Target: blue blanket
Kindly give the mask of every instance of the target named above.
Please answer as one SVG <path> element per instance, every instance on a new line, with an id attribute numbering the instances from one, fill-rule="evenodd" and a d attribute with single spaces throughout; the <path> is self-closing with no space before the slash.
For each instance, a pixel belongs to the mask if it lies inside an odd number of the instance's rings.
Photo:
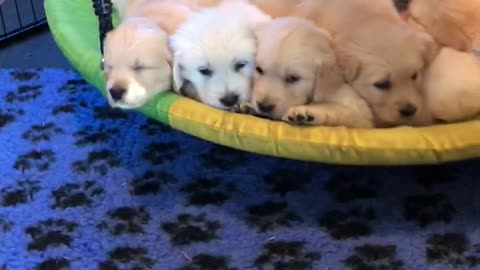
<path id="1" fill-rule="evenodd" d="M 332 166 L 272 158 L 233 150 L 202 141 L 147 119 L 139 113 L 111 110 L 98 92 L 86 84 L 74 71 L 39 69 L 35 70 L 0 70 L 0 270 L 115 269 L 203 270 L 264 269 L 289 270 L 322 269 L 341 270 L 480 269 L 480 196 L 480 159 L 441 166 L 404 167 L 398 168 L 372 167 L 368 168 Z"/>

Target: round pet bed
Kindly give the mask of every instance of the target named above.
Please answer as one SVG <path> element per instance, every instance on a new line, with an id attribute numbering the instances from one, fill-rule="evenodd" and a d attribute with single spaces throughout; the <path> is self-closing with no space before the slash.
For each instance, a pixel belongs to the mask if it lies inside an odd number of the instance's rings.
<path id="1" fill-rule="evenodd" d="M 174 128 L 205 140 L 234 148 L 266 155 L 309 161 L 351 165 L 389 165 L 432 164 L 480 157 L 480 120 L 476 120 L 460 123 L 422 128 L 402 127 L 390 129 L 379 129 L 365 130 L 340 127 L 296 127 L 280 122 L 271 121 L 250 116 L 221 111 L 177 95 L 170 91 L 160 95 L 138 110 L 142 113 Z M 65 56 L 86 81 L 100 90 L 104 96 L 105 80 L 99 64 L 102 57 L 100 49 L 98 19 L 94 12 L 91 0 L 45 0 L 45 9 L 51 32 L 56 42 Z M 113 17 L 114 26 L 119 20 L 115 13 Z"/>

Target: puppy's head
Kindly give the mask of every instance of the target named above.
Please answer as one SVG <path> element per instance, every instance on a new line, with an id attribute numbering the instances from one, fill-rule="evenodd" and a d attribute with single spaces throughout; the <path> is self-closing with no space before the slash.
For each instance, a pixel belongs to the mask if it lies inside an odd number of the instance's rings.
<path id="1" fill-rule="evenodd" d="M 126 109 L 136 108 L 142 106 L 151 98 L 158 93 L 169 89 L 171 85 L 171 69 L 168 62 L 168 57 L 167 37 L 163 30 L 147 20 L 137 19 L 128 19 L 122 23 L 112 31 L 107 34 L 104 46 L 104 60 L 103 67 L 106 78 L 106 89 L 108 100 L 111 106 Z"/>
<path id="2" fill-rule="evenodd" d="M 209 9 L 198 13 L 190 17 L 188 21 L 178 29 L 176 33 L 169 38 L 169 47 L 173 57 L 173 71 L 174 89 L 178 92 L 183 93 L 187 92 L 194 96 L 201 102 L 219 109 L 228 109 L 240 102 L 248 100 L 251 88 L 251 80 L 255 65 L 256 39 L 245 18 L 232 13 L 215 9 Z"/>
<path id="3" fill-rule="evenodd" d="M 339 62 L 344 71 L 345 80 L 370 104 L 378 126 L 407 125 L 416 125 L 423 113 L 423 98 L 421 94 L 421 84 L 420 79 L 426 69 L 434 58 L 438 50 L 437 46 L 432 37 L 425 33 L 405 24 L 400 24 L 394 27 L 390 25 L 389 27 L 368 30 L 368 33 L 357 33 L 359 38 L 358 43 L 341 44 L 337 47 Z M 384 32 L 380 35 L 374 36 L 375 30 Z"/>
<path id="4" fill-rule="evenodd" d="M 257 66 L 254 81 L 251 102 L 256 111 L 261 114 L 273 119 L 281 119 L 285 112 L 293 106 L 304 105 L 316 100 L 322 100 L 322 95 L 328 95 L 328 91 L 335 91 L 344 83 L 331 43 L 331 39 L 328 33 L 315 27 L 312 23 L 301 19 L 288 17 L 274 20 L 257 26 L 255 30 L 258 42 L 256 61 Z"/>

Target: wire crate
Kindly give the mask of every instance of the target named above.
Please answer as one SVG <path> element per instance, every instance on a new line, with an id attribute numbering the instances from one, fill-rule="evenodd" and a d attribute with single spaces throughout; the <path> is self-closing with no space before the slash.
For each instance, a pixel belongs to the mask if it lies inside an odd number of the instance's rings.
<path id="1" fill-rule="evenodd" d="M 46 24 L 46 18 L 43 6 L 43 0 L 0 0 L 0 42 L 6 41 L 30 30 L 35 29 Z M 66 0 L 58 0 L 61 1 L 68 1 Z"/>

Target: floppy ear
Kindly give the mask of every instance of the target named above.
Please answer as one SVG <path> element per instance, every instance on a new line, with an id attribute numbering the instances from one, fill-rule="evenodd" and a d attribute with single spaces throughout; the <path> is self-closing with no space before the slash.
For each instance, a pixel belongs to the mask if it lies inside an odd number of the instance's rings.
<path id="1" fill-rule="evenodd" d="M 343 73 L 344 80 L 346 83 L 350 83 L 356 80 L 358 77 L 361 71 L 361 64 L 357 57 L 354 56 L 354 55 L 349 49 L 345 48 L 336 48 L 336 53 L 338 65 L 339 65 Z"/>
<path id="2" fill-rule="evenodd" d="M 417 34 L 420 39 L 422 43 L 422 55 L 424 62 L 428 65 L 430 64 L 437 55 L 440 49 L 440 47 L 435 41 L 432 36 L 425 32 L 421 31 L 417 31 Z"/>
<path id="3" fill-rule="evenodd" d="M 167 56 L 167 61 L 172 68 L 173 86 L 174 90 L 179 93 L 184 83 L 184 79 L 182 75 L 183 70 L 183 66 L 179 63 L 178 55 L 176 55 L 175 50 L 175 43 L 173 39 L 169 37 L 168 42 L 168 48 L 169 53 Z"/>

